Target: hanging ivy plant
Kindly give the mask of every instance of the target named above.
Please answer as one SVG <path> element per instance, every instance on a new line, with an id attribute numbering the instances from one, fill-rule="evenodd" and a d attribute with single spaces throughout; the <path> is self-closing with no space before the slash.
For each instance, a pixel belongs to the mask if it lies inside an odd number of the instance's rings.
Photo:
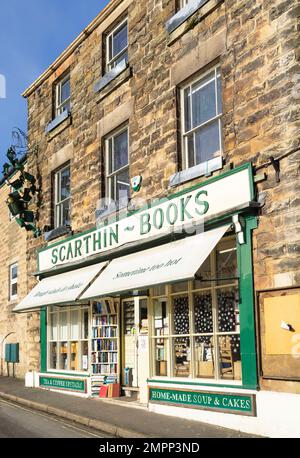
<path id="1" fill-rule="evenodd" d="M 8 161 L 4 164 L 2 173 L 7 183 L 12 189 L 6 201 L 10 212 L 14 216 L 17 223 L 21 227 L 33 232 L 35 239 L 41 235 L 41 231 L 35 226 L 35 213 L 28 208 L 30 203 L 37 192 L 36 179 L 33 175 L 25 171 L 24 163 L 18 159 L 17 154 L 14 147 L 10 147 L 6 154 Z M 18 172 L 18 178 L 13 181 L 9 180 Z"/>

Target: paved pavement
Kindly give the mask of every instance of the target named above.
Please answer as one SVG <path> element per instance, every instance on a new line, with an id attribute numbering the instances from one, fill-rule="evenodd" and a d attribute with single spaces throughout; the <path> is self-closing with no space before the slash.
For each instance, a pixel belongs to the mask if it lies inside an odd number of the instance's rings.
<path id="1" fill-rule="evenodd" d="M 51 414 L 69 421 L 72 421 L 90 428 L 99 430 L 114 437 L 133 438 L 143 437 L 154 438 L 221 438 L 254 437 L 243 433 L 203 423 L 154 413 L 147 410 L 113 404 L 96 399 L 86 399 L 40 389 L 25 388 L 24 381 L 0 376 L 0 398 L 23 405 L 28 408 L 37 410 L 41 412 Z"/>
<path id="2" fill-rule="evenodd" d="M 21 406 L 0 399 L 0 438 L 95 438 L 106 438 L 110 436 L 104 435 L 97 431 L 92 431 L 79 425 L 73 425 L 63 420 L 51 416 L 47 414 L 37 412 Z"/>

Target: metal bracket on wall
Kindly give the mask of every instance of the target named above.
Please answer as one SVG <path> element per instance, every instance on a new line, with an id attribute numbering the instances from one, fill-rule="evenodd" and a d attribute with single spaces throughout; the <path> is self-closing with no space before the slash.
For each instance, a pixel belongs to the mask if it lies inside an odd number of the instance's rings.
<path id="1" fill-rule="evenodd" d="M 276 183 L 279 183 L 280 181 L 280 163 L 279 159 L 274 159 L 274 158 L 272 155 L 270 158 L 271 164 L 273 167 L 275 171 L 276 175 Z"/>
<path id="2" fill-rule="evenodd" d="M 237 236 L 237 240 L 240 245 L 246 244 L 245 243 L 245 222 L 244 218 L 240 215 L 236 214 L 238 215 L 234 215 L 232 218 L 233 223 L 235 232 Z"/>

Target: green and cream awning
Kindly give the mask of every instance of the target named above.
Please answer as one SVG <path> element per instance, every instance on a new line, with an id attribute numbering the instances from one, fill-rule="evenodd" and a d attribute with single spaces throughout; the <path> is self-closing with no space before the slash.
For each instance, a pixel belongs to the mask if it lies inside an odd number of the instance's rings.
<path id="1" fill-rule="evenodd" d="M 118 295 L 134 290 L 142 290 L 157 285 L 193 279 L 202 265 L 228 229 L 229 225 L 218 228 L 163 245 L 114 259 L 110 263 L 106 262 L 71 271 L 66 273 L 51 276 L 42 280 L 33 289 L 15 308 L 14 312 L 25 312 L 34 310 L 46 305 L 60 305 L 69 304 L 101 297 Z"/>
<path id="2" fill-rule="evenodd" d="M 202 265 L 228 229 L 228 225 L 210 231 L 191 236 L 181 240 L 136 253 L 113 260 L 102 273 L 81 296 L 82 299 L 91 299 L 97 297 L 111 296 L 134 290 L 140 290 L 157 285 L 193 279 Z"/>

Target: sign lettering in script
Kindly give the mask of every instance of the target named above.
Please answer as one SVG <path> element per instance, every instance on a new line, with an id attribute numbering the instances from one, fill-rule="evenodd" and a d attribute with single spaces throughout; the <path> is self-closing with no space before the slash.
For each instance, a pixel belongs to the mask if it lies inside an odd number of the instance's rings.
<path id="1" fill-rule="evenodd" d="M 149 387 L 149 402 L 170 405 L 174 405 L 191 408 L 217 411 L 231 413 L 242 414 L 248 416 L 256 416 L 255 399 L 255 395 L 249 395 L 226 393 L 204 392 L 177 390 L 172 390 L 153 387 Z"/>
<path id="2" fill-rule="evenodd" d="M 40 377 L 39 378 L 39 385 L 42 387 L 47 388 L 60 389 L 68 391 L 85 392 L 86 392 L 86 383 L 84 380 L 74 379 L 66 379 L 51 377 L 46 377 L 42 376 Z"/>
<path id="3" fill-rule="evenodd" d="M 230 211 L 234 209 L 248 206 L 253 197 L 252 192 L 252 172 L 251 165 L 247 164 L 241 168 L 233 171 L 229 175 L 212 180 L 205 185 L 201 184 L 164 199 L 152 202 L 149 206 L 134 213 L 127 217 L 74 237 L 68 240 L 49 247 L 40 251 L 38 255 L 39 269 L 42 272 L 71 262 L 83 260 L 95 254 L 101 254 L 129 243 L 145 240 L 150 237 L 162 236 L 171 232 L 180 231 L 185 227 L 198 225 L 205 220 L 211 220 L 219 214 Z"/>

